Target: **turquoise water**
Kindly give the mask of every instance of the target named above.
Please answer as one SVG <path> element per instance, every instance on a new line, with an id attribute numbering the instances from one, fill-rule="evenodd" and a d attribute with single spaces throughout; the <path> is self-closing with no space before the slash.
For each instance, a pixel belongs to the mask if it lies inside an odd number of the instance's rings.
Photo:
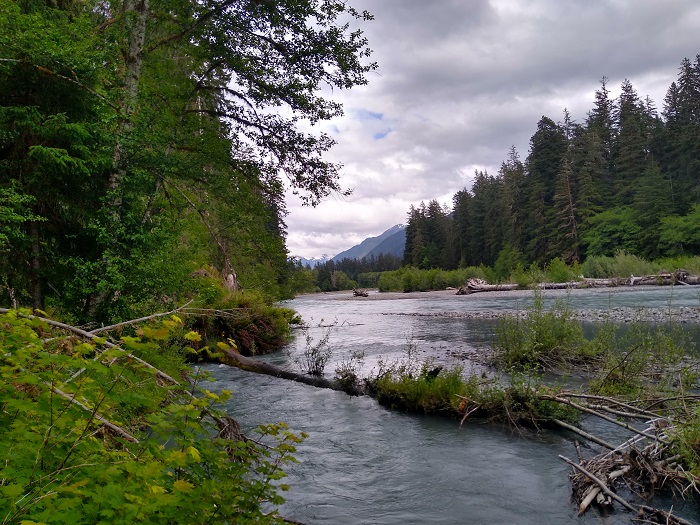
<path id="1" fill-rule="evenodd" d="M 519 434 L 498 425 L 470 423 L 460 428 L 458 421 L 390 412 L 368 398 L 357 398 L 288 381 L 239 371 L 225 366 L 209 365 L 208 369 L 216 379 L 213 388 L 235 391 L 226 408 L 248 430 L 263 422 L 286 421 L 294 431 L 309 433 L 309 437 L 298 449 L 299 464 L 289 467 L 287 502 L 281 509 L 282 516 L 309 524 L 579 524 L 629 524 L 631 515 L 620 510 L 605 518 L 590 513 L 579 519 L 570 500 L 569 467 L 557 457 L 559 453 L 575 459 L 573 436 L 560 432 L 548 432 Z M 366 350 L 365 371 L 371 370 L 378 360 L 400 357 L 409 341 L 422 357 L 465 363 L 459 353 L 478 352 L 486 348 L 493 336 L 493 321 L 452 318 L 441 313 L 466 311 L 470 309 L 520 309 L 530 298 L 480 298 L 476 295 L 465 300 L 422 297 L 359 302 L 342 295 L 307 296 L 288 302 L 312 325 L 333 323 L 329 341 L 335 355 L 327 370 L 331 375 L 336 363 L 355 349 Z M 610 306 L 668 305 L 668 288 L 616 294 L 582 290 L 570 296 L 571 304 L 581 308 L 606 308 Z M 264 358 L 287 368 L 298 369 L 295 361 L 305 346 L 300 337 L 285 350 Z M 700 522 L 695 504 L 656 499 L 657 506 L 674 504 L 674 510 L 692 522 Z M 672 298 L 676 306 L 697 306 L 697 297 L 684 291 Z M 584 421 L 589 430 L 610 434 L 605 422 Z M 329 329 L 315 326 L 310 333 L 318 339 Z M 412 314 L 430 312 L 435 316 L 416 316 Z M 621 442 L 628 437 L 615 430 Z M 561 295 L 547 293 L 547 301 Z M 593 455 L 597 449 L 585 451 Z"/>

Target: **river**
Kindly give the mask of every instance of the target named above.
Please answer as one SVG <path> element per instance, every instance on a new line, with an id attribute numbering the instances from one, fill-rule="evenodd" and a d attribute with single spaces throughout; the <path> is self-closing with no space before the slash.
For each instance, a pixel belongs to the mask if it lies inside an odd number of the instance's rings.
<path id="1" fill-rule="evenodd" d="M 206 365 L 215 380 L 207 389 L 228 389 L 234 392 L 225 409 L 248 430 L 261 423 L 285 421 L 293 431 L 309 433 L 309 438 L 298 447 L 299 464 L 288 466 L 285 483 L 292 485 L 280 514 L 307 524 L 540 524 L 629 524 L 631 515 L 619 510 L 604 519 L 592 511 L 579 519 L 570 500 L 569 467 L 557 457 L 559 453 L 575 459 L 573 436 L 563 432 L 517 433 L 506 427 L 490 424 L 467 423 L 461 429 L 458 421 L 392 412 L 367 397 L 357 398 L 280 379 L 240 371 L 221 365 Z M 504 311 L 525 308 L 532 300 L 532 294 L 455 296 L 451 294 L 388 294 L 361 300 L 345 293 L 302 296 L 284 304 L 298 311 L 311 327 L 308 333 L 317 341 L 329 330 L 332 359 L 326 373 L 331 376 L 336 365 L 358 348 L 366 352 L 362 373 L 369 373 L 380 361 L 401 358 L 407 346 L 413 346 L 421 357 L 444 363 L 459 363 L 480 372 L 482 366 L 464 359 L 487 348 L 495 333 L 495 320 L 469 317 L 469 312 Z M 651 288 L 614 293 L 583 289 L 570 295 L 560 291 L 545 292 L 547 305 L 558 298 L 566 298 L 573 309 L 699 307 L 698 289 Z M 294 369 L 306 343 L 303 337 L 297 337 L 286 349 L 261 359 Z M 700 522 L 697 503 L 675 501 L 668 497 L 655 499 L 656 506 L 674 506 L 674 511 L 692 522 Z M 698 325 L 683 327 L 697 341 Z M 587 428 L 595 430 L 601 423 L 589 420 Z"/>

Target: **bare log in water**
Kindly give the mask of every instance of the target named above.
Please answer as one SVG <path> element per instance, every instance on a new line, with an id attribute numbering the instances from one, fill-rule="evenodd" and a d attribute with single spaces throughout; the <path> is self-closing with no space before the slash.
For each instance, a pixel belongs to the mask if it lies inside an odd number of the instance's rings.
<path id="1" fill-rule="evenodd" d="M 322 377 L 290 371 L 278 367 L 249 357 L 245 357 L 230 348 L 223 351 L 224 356 L 221 360 L 226 364 L 248 371 L 294 381 L 319 388 L 323 388 L 345 392 L 351 395 L 364 395 L 363 391 L 355 385 L 344 385 L 337 381 L 330 380 Z"/>

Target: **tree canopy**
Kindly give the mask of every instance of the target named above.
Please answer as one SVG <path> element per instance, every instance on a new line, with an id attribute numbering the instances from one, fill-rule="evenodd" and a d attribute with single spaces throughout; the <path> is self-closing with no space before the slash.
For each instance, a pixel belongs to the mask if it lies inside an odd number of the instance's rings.
<path id="1" fill-rule="evenodd" d="M 306 132 L 309 126 L 343 113 L 340 104 L 322 95 L 324 88 L 347 89 L 367 82 L 366 74 L 374 68 L 364 34 L 353 25 L 372 16 L 334 0 L 211 0 L 23 1 L 0 0 L 0 265 L 2 302 L 59 308 L 82 320 L 132 315 L 134 306 L 172 301 L 187 285 L 188 275 L 197 268 L 212 267 L 274 297 L 284 296 L 287 271 L 283 192 L 287 186 L 312 206 L 331 193 L 344 192 L 339 180 L 339 166 L 322 158 L 334 142 L 327 134 Z"/>
<path id="2" fill-rule="evenodd" d="M 445 210 L 447 236 L 424 227 L 429 218 L 424 206 L 411 208 L 408 218 L 404 263 L 423 268 L 450 268 L 483 265 L 513 267 L 512 262 L 544 264 L 558 257 L 571 264 L 592 255 L 612 255 L 621 250 L 647 258 L 700 254 L 697 242 L 697 208 L 700 203 L 700 109 L 700 54 L 693 60 L 683 59 L 677 79 L 669 88 L 660 117 L 649 98 L 642 100 L 629 80 L 622 82 L 620 97 L 611 100 L 607 79 L 603 77 L 585 124 L 574 123 L 566 109 L 559 123 L 543 115 L 531 139 L 527 159 L 522 163 L 513 147 L 496 176 L 480 171 L 475 173 L 472 187 L 455 193 L 452 210 Z M 448 261 L 425 257 L 426 251 L 416 248 L 436 245 Z"/>

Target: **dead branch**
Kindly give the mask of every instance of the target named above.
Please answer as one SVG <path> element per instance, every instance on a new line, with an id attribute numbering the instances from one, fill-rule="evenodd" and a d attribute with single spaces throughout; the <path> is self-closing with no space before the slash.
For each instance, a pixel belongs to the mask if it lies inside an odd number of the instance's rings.
<path id="1" fill-rule="evenodd" d="M 557 419 L 553 419 L 552 422 L 560 427 L 575 433 L 583 437 L 588 440 L 598 444 L 610 450 L 616 450 L 617 447 L 601 439 L 574 426 Z"/>
<path id="2" fill-rule="evenodd" d="M 82 403 L 76 400 L 74 395 L 69 395 L 58 388 L 49 384 L 48 385 L 54 393 L 66 399 L 73 404 L 92 414 L 94 418 L 105 426 L 128 441 L 135 443 L 139 443 L 138 439 L 119 426 L 111 422 Z"/>
<path id="3" fill-rule="evenodd" d="M 584 412 L 594 415 L 604 420 L 619 426 L 637 434 L 641 435 L 653 440 L 659 441 L 667 445 L 669 441 L 661 436 L 650 434 L 646 431 L 640 430 L 624 422 L 609 417 L 601 413 L 566 399 L 560 397 L 547 395 L 542 395 L 540 398 L 565 404 Z"/>
<path id="4" fill-rule="evenodd" d="M 159 313 L 115 324 L 95 329 L 87 332 L 94 335 L 102 332 L 114 330 L 122 327 L 131 325 L 153 319 L 166 316 L 173 315 L 185 309 L 194 300 L 190 300 L 182 306 L 168 312 Z"/>
<path id="5" fill-rule="evenodd" d="M 586 470 L 585 468 L 562 455 L 557 456 L 583 474 L 600 487 L 600 490 L 608 496 L 613 499 L 632 512 L 638 513 L 638 509 L 637 509 L 612 491 L 606 486 L 604 482 L 599 479 L 594 475 Z"/>

